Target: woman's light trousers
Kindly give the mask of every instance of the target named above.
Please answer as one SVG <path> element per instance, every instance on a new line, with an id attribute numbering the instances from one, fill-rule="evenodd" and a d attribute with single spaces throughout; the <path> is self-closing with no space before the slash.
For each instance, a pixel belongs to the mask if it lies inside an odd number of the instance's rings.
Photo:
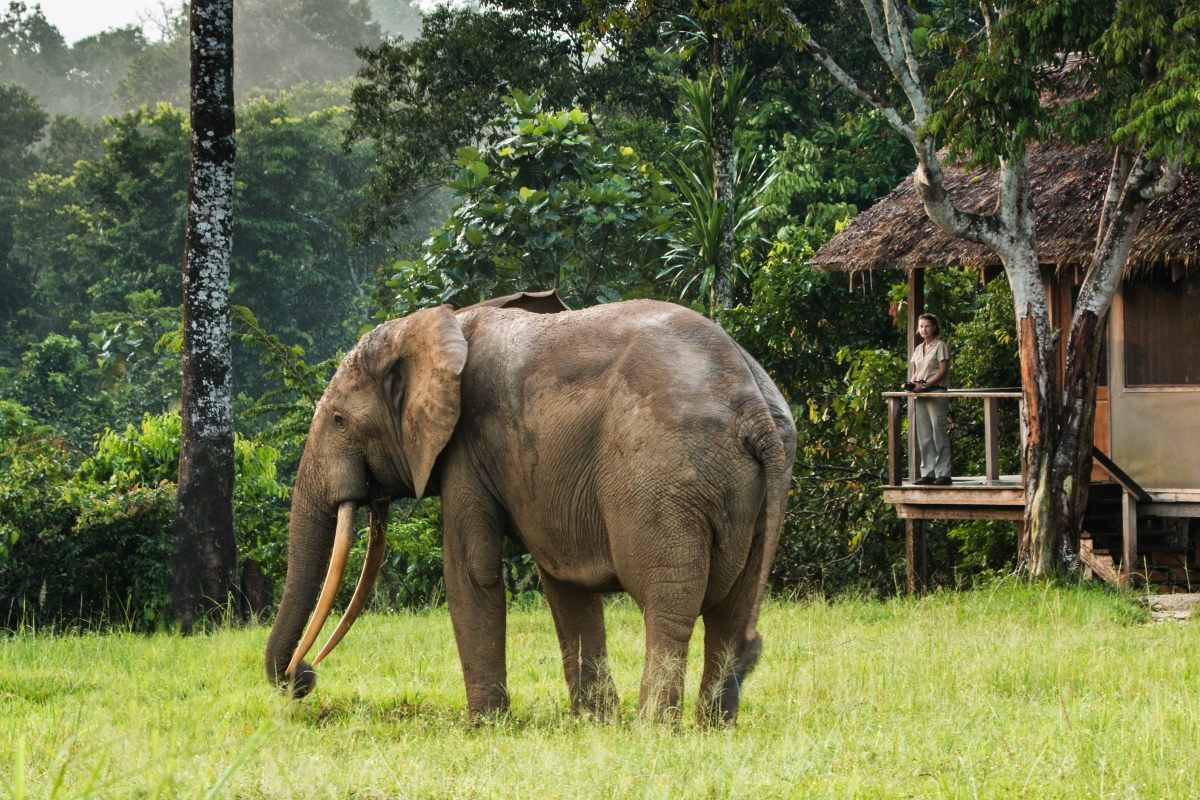
<path id="1" fill-rule="evenodd" d="M 915 427 L 918 446 L 918 456 L 920 476 L 934 478 L 951 476 L 950 440 L 947 431 L 947 417 L 950 398 L 923 395 L 916 399 L 914 405 Z"/>

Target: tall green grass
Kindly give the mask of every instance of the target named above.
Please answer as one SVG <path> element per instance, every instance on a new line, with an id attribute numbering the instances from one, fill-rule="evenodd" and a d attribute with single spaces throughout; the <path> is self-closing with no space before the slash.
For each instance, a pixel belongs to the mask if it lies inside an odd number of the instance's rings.
<path id="1" fill-rule="evenodd" d="M 642 627 L 637 608 L 625 599 L 610 603 L 607 614 L 612 666 L 622 698 L 621 719 L 611 724 L 571 719 L 550 615 L 543 604 L 511 609 L 509 620 L 510 717 L 477 727 L 466 722 L 464 690 L 447 611 L 366 616 L 323 667 L 315 695 L 291 704 L 266 684 L 261 664 L 267 629 L 226 630 L 191 638 L 140 634 L 14 636 L 0 641 L 0 796 L 15 796 L 19 774 L 25 797 L 289 797 L 1200 797 L 1200 772 L 1193 767 L 1200 734 L 1200 629 L 1193 623 L 1147 626 L 1133 598 L 1096 588 L 1005 582 L 977 591 L 910 600 L 768 603 L 763 615 L 764 657 L 745 688 L 740 728 L 702 732 L 690 720 L 678 728 L 639 723 L 634 706 L 642 660 Z M 696 638 L 689 667 L 688 699 L 695 700 L 701 640 Z"/>

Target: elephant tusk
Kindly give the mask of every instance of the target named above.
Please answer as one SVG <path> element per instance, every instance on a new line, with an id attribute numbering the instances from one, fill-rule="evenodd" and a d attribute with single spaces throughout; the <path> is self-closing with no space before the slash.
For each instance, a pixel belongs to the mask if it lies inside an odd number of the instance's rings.
<path id="1" fill-rule="evenodd" d="M 313 662 L 313 666 L 319 664 L 338 644 L 350 629 L 367 603 L 382 565 L 385 552 L 390 500 L 383 500 L 373 504 L 370 516 L 368 547 L 361 574 L 352 599 L 333 633 Z"/>
<path id="2" fill-rule="evenodd" d="M 353 524 L 356 507 L 355 501 L 346 501 L 339 504 L 334 545 L 326 578 L 316 608 L 310 621 L 285 673 L 291 676 L 314 643 L 328 616 L 342 580 L 350 551 L 353 537 Z"/>

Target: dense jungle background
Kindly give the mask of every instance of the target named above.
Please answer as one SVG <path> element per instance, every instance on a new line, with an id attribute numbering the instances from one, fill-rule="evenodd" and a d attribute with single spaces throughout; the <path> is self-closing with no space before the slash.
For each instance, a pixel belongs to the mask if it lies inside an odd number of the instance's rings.
<path id="1" fill-rule="evenodd" d="M 239 0 L 236 9 L 238 143 L 233 270 L 238 475 L 236 501 L 239 550 L 280 587 L 286 566 L 288 495 L 313 408 L 340 358 L 370 326 L 423 306 L 555 286 L 572 308 L 645 296 L 683 303 L 714 317 L 768 369 L 792 405 L 800 434 L 794 488 L 773 578 L 775 592 L 893 594 L 903 580 L 903 526 L 880 499 L 886 443 L 884 391 L 899 386 L 905 367 L 903 274 L 877 273 L 851 292 L 846 274 L 813 271 L 806 261 L 846 221 L 890 191 L 913 169 L 912 151 L 882 120 L 787 43 L 730 42 L 720 65 L 712 61 L 713 32 L 682 2 L 629 18 L 603 0 L 499 0 L 478 6 L 421 8 L 401 0 Z M 179 443 L 180 278 L 188 160 L 186 8 L 163 5 L 146 26 L 114 29 L 68 45 L 37 7 L 14 2 L 0 16 L 0 626 L 67 621 L 157 627 L 168 618 L 174 491 Z M 1011 299 L 1002 276 L 984 287 L 977 271 L 939 270 L 929 275 L 927 309 L 939 315 L 955 356 L 955 387 L 1018 386 Z M 392 608 L 440 603 L 440 506 L 433 498 L 393 516 L 390 555 L 374 602 Z M 1016 543 L 1011 523 L 932 524 L 929 537 L 935 582 L 956 586 L 1012 565 Z M 806 14 L 860 76 L 882 67 L 839 3 L 814 3 Z M 736 185 L 729 209 L 711 209 L 714 115 L 734 126 Z M 736 272 L 731 309 L 715 306 L 711 289 L 718 212 L 734 214 Z M 980 474 L 982 409 L 967 403 L 952 406 L 955 474 Z M 519 543 L 510 542 L 505 564 L 514 597 L 537 589 L 536 573 Z M 1016 430 L 1003 430 L 1006 472 L 1016 471 Z"/>

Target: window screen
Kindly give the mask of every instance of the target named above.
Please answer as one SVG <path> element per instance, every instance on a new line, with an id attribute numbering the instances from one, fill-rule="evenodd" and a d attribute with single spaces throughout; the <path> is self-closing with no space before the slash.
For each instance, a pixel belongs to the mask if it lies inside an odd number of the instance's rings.
<path id="1" fill-rule="evenodd" d="M 1169 271 L 1157 271 L 1135 282 L 1127 282 L 1124 287 L 1125 373 L 1127 386 L 1200 385 L 1200 281 L 1193 276 L 1183 276 L 1173 281 Z"/>

